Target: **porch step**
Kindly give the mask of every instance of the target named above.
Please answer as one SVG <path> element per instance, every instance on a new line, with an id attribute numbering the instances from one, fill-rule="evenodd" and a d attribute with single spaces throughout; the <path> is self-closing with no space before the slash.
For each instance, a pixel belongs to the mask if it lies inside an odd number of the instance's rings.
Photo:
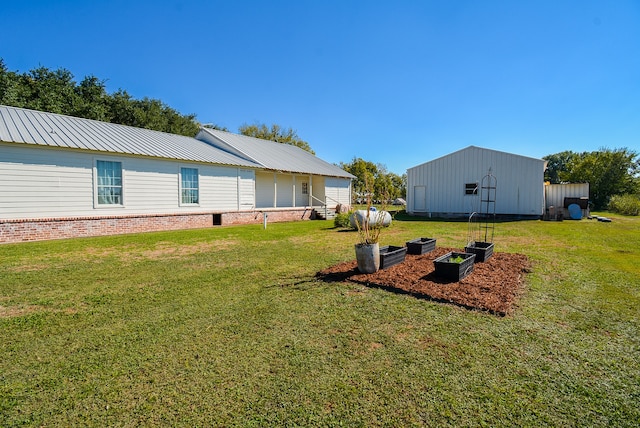
<path id="1" fill-rule="evenodd" d="M 329 209 L 329 207 L 326 211 L 326 216 L 325 213 L 325 209 L 323 208 L 315 208 L 313 209 L 314 215 L 313 219 L 314 218 L 317 220 L 333 220 L 336 216 L 335 210 L 333 209 Z"/>

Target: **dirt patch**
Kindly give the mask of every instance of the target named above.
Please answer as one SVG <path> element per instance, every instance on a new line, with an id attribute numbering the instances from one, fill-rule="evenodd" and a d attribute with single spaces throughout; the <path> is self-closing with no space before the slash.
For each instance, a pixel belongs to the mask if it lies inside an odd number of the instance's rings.
<path id="1" fill-rule="evenodd" d="M 30 314 L 36 312 L 41 307 L 34 305 L 31 305 L 23 307 L 10 307 L 0 306 L 0 318 L 10 318 L 22 316 Z"/>
<path id="2" fill-rule="evenodd" d="M 522 290 L 524 274 L 530 271 L 530 263 L 527 257 L 521 254 L 515 254 L 495 252 L 490 259 L 482 263 L 475 263 L 473 273 L 458 282 L 448 282 L 435 275 L 433 260 L 451 251 L 462 251 L 458 249 L 446 248 L 437 248 L 430 253 L 421 255 L 407 255 L 404 262 L 372 274 L 361 274 L 357 269 L 356 261 L 344 262 L 317 273 L 316 278 L 328 282 L 352 282 L 396 292 L 409 294 L 415 297 L 450 303 L 466 308 L 482 310 L 501 315 L 509 314 Z"/>

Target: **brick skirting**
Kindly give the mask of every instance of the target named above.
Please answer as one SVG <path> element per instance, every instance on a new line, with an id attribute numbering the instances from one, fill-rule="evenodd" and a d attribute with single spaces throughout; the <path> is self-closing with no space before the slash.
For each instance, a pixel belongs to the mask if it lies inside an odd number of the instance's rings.
<path id="1" fill-rule="evenodd" d="M 312 210 L 308 208 L 285 208 L 237 212 L 207 213 L 138 215 L 97 217 L 80 217 L 13 220 L 0 220 L 0 243 L 9 243 L 110 235 L 158 231 L 203 228 L 225 225 L 254 224 L 263 224 L 265 214 L 267 218 L 267 223 L 306 220 L 310 219 Z"/>

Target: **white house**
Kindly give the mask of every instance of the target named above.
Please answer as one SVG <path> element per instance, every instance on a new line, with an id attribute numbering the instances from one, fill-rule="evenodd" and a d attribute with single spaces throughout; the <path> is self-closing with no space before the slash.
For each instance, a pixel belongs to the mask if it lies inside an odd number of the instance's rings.
<path id="1" fill-rule="evenodd" d="M 477 189 L 481 186 L 482 179 L 491 171 L 496 181 L 495 195 L 491 194 L 491 199 L 496 201 L 490 205 L 498 216 L 541 217 L 545 211 L 544 190 L 544 173 L 547 161 L 479 147 L 471 146 L 463 149 L 411 168 L 407 169 L 407 210 L 408 214 L 441 217 L 462 217 L 474 212 L 482 212 Z"/>
<path id="2" fill-rule="evenodd" d="M 351 203 L 351 174 L 297 147 L 205 128 L 194 138 L 91 120 L 0 105 L 0 243 L 157 230 L 205 227 L 215 225 L 262 222 L 266 214 L 270 221 L 311 219 L 314 208 Z"/>

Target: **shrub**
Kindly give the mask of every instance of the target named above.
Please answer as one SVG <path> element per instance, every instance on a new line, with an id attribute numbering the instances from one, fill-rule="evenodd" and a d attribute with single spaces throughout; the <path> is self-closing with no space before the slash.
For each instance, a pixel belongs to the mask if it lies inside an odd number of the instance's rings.
<path id="1" fill-rule="evenodd" d="M 340 228 L 349 228 L 351 227 L 350 222 L 350 217 L 352 213 L 350 210 L 349 212 L 343 213 L 337 213 L 334 219 L 334 226 Z"/>
<path id="2" fill-rule="evenodd" d="M 612 196 L 608 205 L 609 212 L 610 211 L 626 215 L 631 215 L 636 216 L 640 215 L 640 195 L 628 194 L 623 195 L 616 195 Z"/>

